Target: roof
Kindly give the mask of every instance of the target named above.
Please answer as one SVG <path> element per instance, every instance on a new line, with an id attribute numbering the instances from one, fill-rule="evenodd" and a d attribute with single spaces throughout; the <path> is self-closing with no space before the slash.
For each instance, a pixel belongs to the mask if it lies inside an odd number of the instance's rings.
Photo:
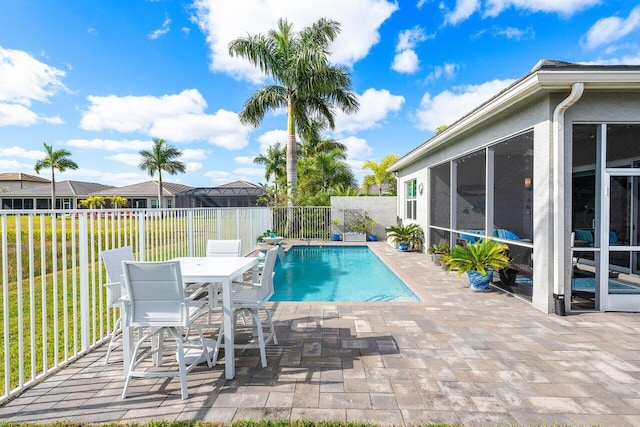
<path id="1" fill-rule="evenodd" d="M 50 180 L 42 177 L 23 173 L 0 173 L 0 181 L 14 181 L 29 182 L 50 183 Z"/>
<path id="2" fill-rule="evenodd" d="M 180 193 L 179 196 L 223 196 L 228 197 L 239 196 L 258 196 L 263 194 L 267 191 L 263 187 L 246 181 L 237 181 L 215 187 L 199 187 L 190 189 Z"/>
<path id="3" fill-rule="evenodd" d="M 97 191 L 101 191 L 113 187 L 97 183 L 78 181 L 61 181 L 55 183 L 56 191 L 56 197 L 82 197 L 87 196 Z M 51 191 L 50 186 L 38 186 L 30 188 L 7 192 L 0 194 L 0 197 L 4 198 L 11 197 L 26 197 L 24 196 L 36 197 L 41 196 L 46 197 L 50 197 Z"/>
<path id="4" fill-rule="evenodd" d="M 139 197 L 144 198 L 157 196 L 158 192 L 158 181 L 154 180 L 144 182 L 122 187 L 112 187 L 109 189 L 92 193 L 91 195 L 102 196 L 119 196 L 129 198 Z M 173 196 L 178 193 L 194 188 L 189 186 L 181 184 L 166 182 L 163 181 L 163 196 Z"/>
<path id="5" fill-rule="evenodd" d="M 431 151 L 467 132 L 471 129 L 502 113 L 511 107 L 541 93 L 565 92 L 569 93 L 574 83 L 580 82 L 584 83 L 584 90 L 640 90 L 640 65 L 609 65 L 579 64 L 553 60 L 540 60 L 530 72 L 485 102 L 450 125 L 443 131 L 433 136 L 402 157 L 387 169 L 391 172 L 398 171 L 416 161 Z"/>

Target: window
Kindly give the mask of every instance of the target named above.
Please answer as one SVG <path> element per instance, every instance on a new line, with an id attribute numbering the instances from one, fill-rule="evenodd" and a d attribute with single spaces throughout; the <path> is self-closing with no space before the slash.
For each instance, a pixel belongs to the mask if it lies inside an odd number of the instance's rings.
<path id="1" fill-rule="evenodd" d="M 167 208 L 172 208 L 172 201 L 173 201 L 172 199 L 168 199 L 167 202 Z"/>
<path id="2" fill-rule="evenodd" d="M 151 202 L 151 208 L 158 208 L 158 200 L 156 199 L 152 199 Z"/>
<path id="3" fill-rule="evenodd" d="M 406 187 L 405 192 L 406 206 L 405 217 L 408 219 L 416 219 L 417 191 L 417 180 L 413 179 L 405 183 Z"/>

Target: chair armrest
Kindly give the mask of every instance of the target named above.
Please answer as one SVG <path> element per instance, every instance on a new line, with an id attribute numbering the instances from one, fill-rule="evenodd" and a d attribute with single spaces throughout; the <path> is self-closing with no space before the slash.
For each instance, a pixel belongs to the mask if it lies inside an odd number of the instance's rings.
<path id="1" fill-rule="evenodd" d="M 189 302 L 196 300 L 199 296 L 207 292 L 207 286 L 201 286 L 191 293 L 189 296 L 185 297 L 185 300 Z"/>
<path id="2" fill-rule="evenodd" d="M 106 288 L 120 287 L 121 286 L 121 282 L 108 282 L 103 284 L 103 286 Z"/>

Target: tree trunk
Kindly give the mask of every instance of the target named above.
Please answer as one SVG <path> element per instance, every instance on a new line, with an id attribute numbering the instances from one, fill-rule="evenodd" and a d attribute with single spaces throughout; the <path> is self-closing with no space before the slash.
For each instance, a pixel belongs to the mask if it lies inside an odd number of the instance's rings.
<path id="1" fill-rule="evenodd" d="M 297 191 L 297 148 L 295 132 L 295 124 L 293 112 L 293 107 L 290 99 L 288 102 L 288 127 L 287 131 L 288 133 L 286 155 L 287 182 L 288 186 L 288 206 L 293 206 Z"/>
<path id="2" fill-rule="evenodd" d="M 52 204 L 51 209 L 55 209 L 56 208 L 56 204 L 55 185 L 55 175 L 54 170 L 55 170 L 52 166 L 51 171 L 51 196 Z"/>
<path id="3" fill-rule="evenodd" d="M 158 208 L 161 209 L 162 207 L 162 195 L 163 191 L 162 178 L 161 170 L 159 170 L 158 173 L 159 180 L 158 185 Z"/>

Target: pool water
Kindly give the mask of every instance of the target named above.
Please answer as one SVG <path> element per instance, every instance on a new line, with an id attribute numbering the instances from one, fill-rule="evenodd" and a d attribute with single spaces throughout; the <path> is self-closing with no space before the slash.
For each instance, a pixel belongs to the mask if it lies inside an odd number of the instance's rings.
<path id="1" fill-rule="evenodd" d="M 275 293 L 270 301 L 296 301 L 359 302 L 388 301 L 419 301 L 417 297 L 367 246 L 300 246 L 291 248 L 284 257 L 284 261 L 276 264 L 274 281 Z"/>

